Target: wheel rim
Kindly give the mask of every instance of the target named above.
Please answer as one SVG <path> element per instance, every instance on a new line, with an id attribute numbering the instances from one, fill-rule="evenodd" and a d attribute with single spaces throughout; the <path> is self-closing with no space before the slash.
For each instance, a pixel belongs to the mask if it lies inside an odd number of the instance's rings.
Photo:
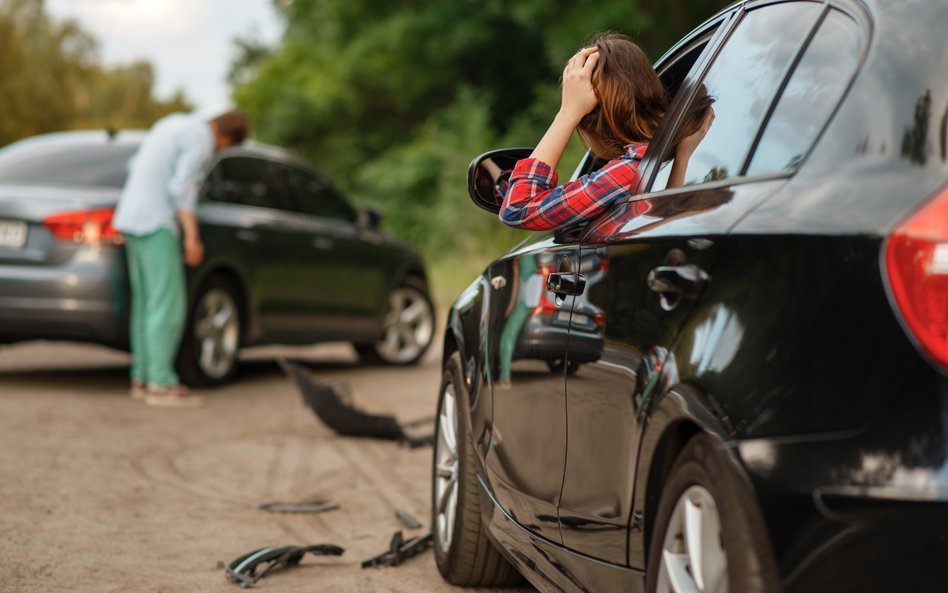
<path id="1" fill-rule="evenodd" d="M 383 336 L 376 346 L 376 350 L 385 361 L 393 363 L 409 362 L 417 358 L 425 349 L 432 339 L 434 322 L 432 309 L 429 302 L 418 290 L 406 287 L 401 287 L 394 290 L 389 299 L 388 311 L 385 318 Z"/>
<path id="2" fill-rule="evenodd" d="M 673 512 L 664 538 L 656 593 L 728 593 L 729 586 L 726 556 L 721 535 L 721 523 L 714 499 L 707 489 L 696 485 L 685 491 L 679 499 Z"/>
<path id="3" fill-rule="evenodd" d="M 435 511 L 435 532 L 440 548 L 447 551 L 452 543 L 457 506 L 459 482 L 458 427 L 457 403 L 453 385 L 449 383 L 444 388 L 438 422 L 438 432 L 435 453 L 434 499 Z"/>
<path id="4" fill-rule="evenodd" d="M 227 375 L 236 363 L 239 345 L 240 320 L 237 306 L 232 296 L 225 289 L 213 288 L 203 294 L 196 310 L 194 334 L 198 353 L 198 363 L 204 374 L 213 379 L 219 379 Z"/>

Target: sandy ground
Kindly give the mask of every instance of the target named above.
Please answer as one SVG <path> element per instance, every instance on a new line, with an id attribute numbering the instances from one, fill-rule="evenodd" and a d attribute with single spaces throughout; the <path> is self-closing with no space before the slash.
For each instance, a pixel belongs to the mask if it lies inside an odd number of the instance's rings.
<path id="1" fill-rule="evenodd" d="M 153 409 L 127 396 L 127 355 L 103 348 L 40 342 L 0 348 L 0 592 L 211 592 L 240 590 L 224 577 L 222 565 L 249 551 L 268 545 L 334 543 L 347 549 L 340 558 L 305 557 L 300 567 L 273 573 L 257 584 L 256 590 L 285 592 L 438 591 L 458 590 L 442 582 L 430 551 L 399 566 L 362 570 L 360 562 L 386 550 L 393 532 L 403 528 L 393 513 L 404 508 L 426 525 L 423 530 L 404 532 L 407 538 L 428 529 L 431 448 L 407 449 L 390 442 L 338 437 L 316 419 L 273 361 L 277 354 L 305 362 L 318 380 L 349 384 L 357 405 L 368 411 L 394 414 L 405 421 L 433 416 L 439 380 L 437 347 L 416 369 L 360 367 L 348 345 L 326 345 L 303 349 L 259 349 L 251 353 L 237 383 L 205 393 L 206 405 L 195 409 Z M 261 500 L 289 502 L 313 498 L 336 501 L 341 508 L 319 515 L 272 514 L 255 508 Z"/>

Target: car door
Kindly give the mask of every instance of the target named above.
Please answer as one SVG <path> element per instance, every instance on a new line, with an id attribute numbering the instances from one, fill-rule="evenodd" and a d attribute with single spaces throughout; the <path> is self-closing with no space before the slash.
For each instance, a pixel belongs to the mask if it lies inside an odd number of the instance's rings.
<path id="1" fill-rule="evenodd" d="M 485 456 L 488 485 L 496 501 L 513 520 L 538 535 L 555 542 L 561 542 L 556 508 L 561 487 L 566 450 L 566 421 L 564 367 L 572 297 L 561 298 L 545 289 L 550 274 L 574 274 L 578 264 L 578 246 L 567 232 L 559 235 L 545 234 L 532 239 L 491 265 L 486 271 L 490 286 L 486 334 L 487 344 L 488 375 L 492 391 L 492 414 L 491 437 Z"/>
<path id="2" fill-rule="evenodd" d="M 251 339 L 256 339 L 261 331 L 272 341 L 292 336 L 300 324 L 307 321 L 308 292 L 304 273 L 309 237 L 290 210 L 276 176 L 275 163 L 271 160 L 245 151 L 235 151 L 222 157 L 211 172 L 205 198 L 199 207 L 199 217 L 208 260 L 214 259 L 221 262 L 234 261 L 248 273 L 248 299 L 257 314 L 258 327 L 251 328 Z"/>
<path id="3" fill-rule="evenodd" d="M 380 248 L 382 236 L 376 232 L 358 227 L 356 212 L 330 182 L 310 168 L 295 164 L 283 163 L 278 166 L 280 177 L 296 215 L 296 226 L 306 239 L 300 243 L 301 280 L 308 292 L 305 298 L 307 309 L 311 315 L 311 322 L 299 330 L 310 336 L 318 335 L 319 339 L 353 339 L 361 334 L 373 339 L 377 334 L 377 320 L 384 309 L 389 290 L 387 281 L 398 254 Z"/>
<path id="4" fill-rule="evenodd" d="M 819 2 L 761 4 L 737 8 L 717 32 L 724 44 L 712 38 L 702 57 L 694 61 L 643 163 L 649 191 L 619 205 L 589 227 L 582 238 L 582 258 L 599 261 L 597 278 L 587 285 L 585 299 L 603 315 L 604 348 L 601 356 L 567 377 L 568 449 L 559 513 L 565 546 L 608 562 L 642 568 L 645 522 L 644 509 L 634 505 L 639 445 L 648 420 L 650 401 L 663 392 L 663 385 L 676 382 L 676 360 L 668 353 L 705 287 L 714 281 L 715 258 L 722 240 L 733 225 L 785 183 L 783 174 L 750 178 L 743 172 L 802 45 L 825 9 Z M 715 100 L 715 122 L 688 164 L 685 187 L 666 188 L 673 152 L 670 141 L 684 107 L 701 83 Z M 571 327 L 570 344 L 587 329 L 581 316 Z M 665 59 L 675 65 L 676 53 Z M 686 44 L 680 52 L 694 51 Z"/>

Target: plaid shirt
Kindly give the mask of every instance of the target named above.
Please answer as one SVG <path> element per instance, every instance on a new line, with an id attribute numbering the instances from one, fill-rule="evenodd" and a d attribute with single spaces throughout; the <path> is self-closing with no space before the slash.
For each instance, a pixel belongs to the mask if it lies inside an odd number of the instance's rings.
<path id="1" fill-rule="evenodd" d="M 518 161 L 509 178 L 509 186 L 505 175 L 497 189 L 505 194 L 499 215 L 502 222 L 508 226 L 530 230 L 550 230 L 568 226 L 595 218 L 620 198 L 628 196 L 636 187 L 640 179 L 638 168 L 648 144 L 630 144 L 625 154 L 609 162 L 599 170 L 557 187 L 557 175 L 548 164 L 536 159 L 529 158 Z"/>

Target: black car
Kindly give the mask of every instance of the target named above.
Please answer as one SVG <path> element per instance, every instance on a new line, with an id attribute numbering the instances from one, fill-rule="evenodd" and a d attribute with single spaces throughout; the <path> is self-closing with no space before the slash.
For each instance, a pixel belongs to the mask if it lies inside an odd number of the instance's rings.
<path id="1" fill-rule="evenodd" d="M 412 247 L 379 232 L 380 215 L 371 209 L 356 211 L 326 177 L 307 162 L 285 150 L 256 142 L 220 151 L 202 189 L 196 212 L 206 255 L 201 265 L 188 271 L 189 314 L 177 365 L 183 381 L 191 385 L 213 385 L 232 379 L 237 369 L 239 347 L 262 344 L 303 344 L 324 341 L 351 341 L 364 358 L 391 364 L 412 364 L 421 358 L 434 337 L 434 317 L 423 260 Z M 95 342 L 119 348 L 128 348 L 128 283 L 121 236 L 110 223 L 126 173 L 126 165 L 145 135 L 141 132 L 86 131 L 44 135 L 23 140 L 0 149 L 0 343 L 34 339 L 63 339 Z"/>
<path id="2" fill-rule="evenodd" d="M 740 1 L 697 28 L 655 63 L 673 101 L 642 163 L 640 191 L 584 226 L 533 235 L 487 268 L 453 304 L 443 339 L 443 365 L 433 477 L 433 526 L 437 566 L 448 582 L 470 585 L 508 585 L 523 576 L 542 591 L 755 592 L 948 591 L 948 219 L 948 55 L 941 40 L 948 25 L 948 3 L 924 1 L 765 1 Z M 520 297 L 512 279 L 525 258 L 556 262 L 546 273 L 547 300 L 558 307 L 557 317 L 576 319 L 580 301 L 602 314 L 602 352 L 572 372 L 574 326 L 559 340 L 565 364 L 552 368 L 505 345 L 505 326 Z M 667 190 L 671 140 L 700 84 L 716 99 L 714 124 L 690 161 L 686 186 Z M 497 212 L 485 159 L 508 168 L 525 151 L 513 149 L 484 154 L 473 162 L 468 183 L 476 204 Z M 587 154 L 578 175 L 602 165 Z M 510 365 L 509 381 L 498 380 L 498 369 Z M 582 262 L 598 260 L 595 275 Z"/>

